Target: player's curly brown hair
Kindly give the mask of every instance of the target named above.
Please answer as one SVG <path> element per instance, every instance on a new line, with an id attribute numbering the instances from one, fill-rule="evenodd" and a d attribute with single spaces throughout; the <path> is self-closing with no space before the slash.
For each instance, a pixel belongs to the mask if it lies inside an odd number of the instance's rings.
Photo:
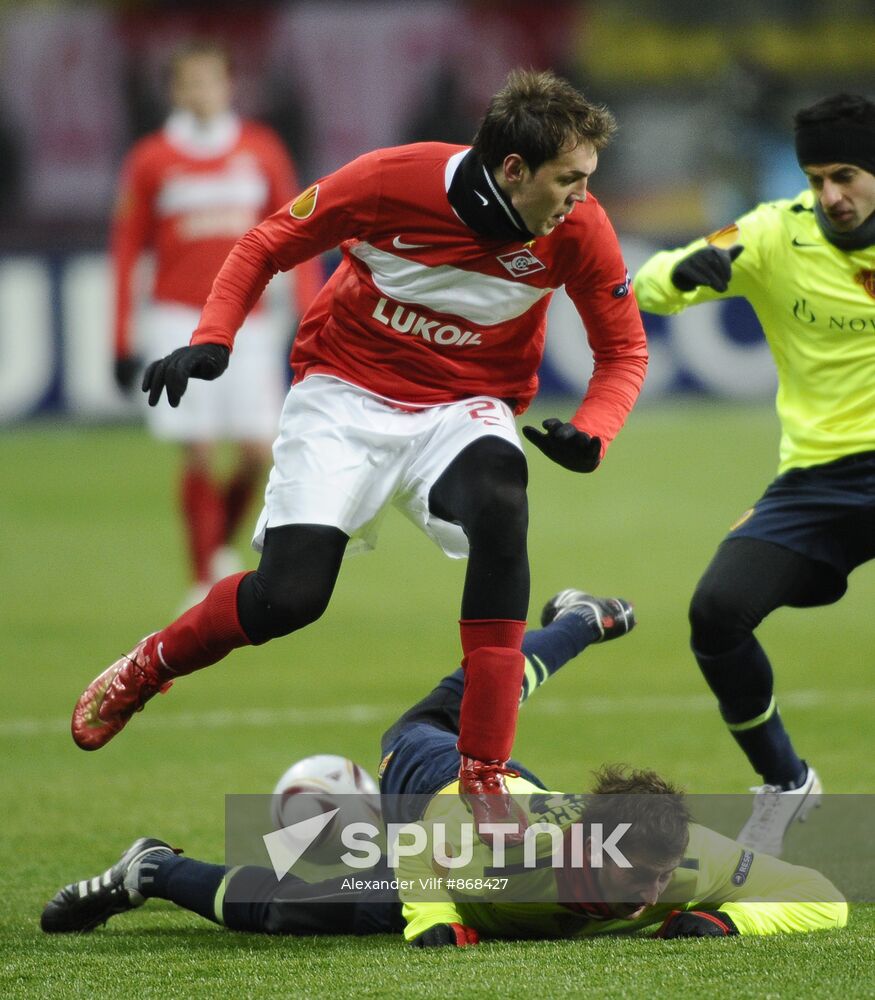
<path id="1" fill-rule="evenodd" d="M 632 768 L 622 764 L 605 765 L 594 773 L 595 783 L 592 792 L 585 796 L 584 822 L 588 824 L 601 823 L 604 831 L 610 831 L 622 823 L 632 824 L 621 840 L 624 847 L 644 853 L 650 857 L 670 860 L 682 857 L 689 840 L 689 827 L 692 817 L 682 791 L 653 771 Z"/>
<path id="2" fill-rule="evenodd" d="M 503 87 L 493 97 L 473 141 L 473 147 L 488 168 L 492 169 L 500 165 L 508 154 L 517 153 L 533 171 L 565 150 L 586 141 L 598 152 L 608 143 L 616 130 L 616 123 L 612 114 L 603 106 L 591 103 L 570 83 L 551 72 L 516 69 L 509 74 Z"/>

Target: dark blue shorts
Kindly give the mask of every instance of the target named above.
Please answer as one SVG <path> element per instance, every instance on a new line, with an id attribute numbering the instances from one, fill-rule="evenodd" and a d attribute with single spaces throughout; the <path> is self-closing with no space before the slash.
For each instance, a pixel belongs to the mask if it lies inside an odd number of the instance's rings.
<path id="1" fill-rule="evenodd" d="M 739 519 L 727 535 L 727 539 L 747 537 L 777 544 L 823 564 L 826 568 L 818 593 L 812 594 L 809 604 L 829 603 L 840 598 L 847 588 L 847 577 L 854 568 L 875 557 L 875 450 L 809 468 L 791 469 L 774 480 L 757 503 Z"/>
<path id="2" fill-rule="evenodd" d="M 427 803 L 434 794 L 458 777 L 460 758 L 456 745 L 458 735 L 425 722 L 418 722 L 404 728 L 386 748 L 380 768 L 380 781 L 384 818 L 388 822 L 409 821 L 421 815 Z M 518 762 L 511 760 L 507 765 L 540 788 L 547 789 L 538 778 Z M 403 802 L 394 796 L 410 797 Z"/>

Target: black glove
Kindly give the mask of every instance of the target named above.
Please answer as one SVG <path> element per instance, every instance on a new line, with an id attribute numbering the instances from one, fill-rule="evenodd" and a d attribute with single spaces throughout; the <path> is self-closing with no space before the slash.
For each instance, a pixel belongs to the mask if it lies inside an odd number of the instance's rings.
<path id="1" fill-rule="evenodd" d="M 523 427 L 524 436 L 543 452 L 548 458 L 570 470 L 583 473 L 591 472 L 600 464 L 601 442 L 600 438 L 591 436 L 579 430 L 570 423 L 563 423 L 557 418 L 548 418 L 542 422 L 546 434 L 529 425 Z"/>
<path id="2" fill-rule="evenodd" d="M 715 937 L 736 936 L 739 932 L 730 917 L 721 911 L 688 911 L 674 910 L 668 915 L 655 936 L 667 939 L 717 936 Z"/>
<path id="3" fill-rule="evenodd" d="M 128 355 L 123 357 L 116 357 L 114 365 L 114 376 L 116 384 L 122 393 L 129 395 L 133 389 L 143 365 L 142 359 L 135 355 Z"/>
<path id="4" fill-rule="evenodd" d="M 732 263 L 743 251 L 744 247 L 738 244 L 727 250 L 709 245 L 690 254 L 677 264 L 671 274 L 672 283 L 681 291 L 688 292 L 699 286 L 708 286 L 721 293 L 726 291 L 732 274 Z"/>
<path id="5" fill-rule="evenodd" d="M 480 939 L 475 929 L 456 923 L 434 925 L 409 943 L 414 947 L 440 947 L 445 946 L 464 947 L 477 944 Z"/>
<path id="6" fill-rule="evenodd" d="M 166 389 L 167 400 L 172 407 L 177 407 L 186 389 L 189 378 L 197 378 L 205 380 L 213 380 L 223 373 L 228 366 L 230 351 L 226 346 L 212 343 L 181 347 L 165 357 L 150 364 L 144 374 L 141 387 L 143 392 L 149 392 L 149 406 L 155 406 L 161 398 L 162 389 Z"/>

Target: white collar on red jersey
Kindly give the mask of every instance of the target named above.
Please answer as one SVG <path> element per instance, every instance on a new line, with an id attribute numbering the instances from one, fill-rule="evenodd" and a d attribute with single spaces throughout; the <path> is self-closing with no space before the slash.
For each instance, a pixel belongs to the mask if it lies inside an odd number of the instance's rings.
<path id="1" fill-rule="evenodd" d="M 242 127 L 241 119 L 232 112 L 226 112 L 216 116 L 206 122 L 201 121 L 188 111 L 176 110 L 169 115 L 164 127 L 164 135 L 168 142 L 180 151 L 191 157 L 207 159 L 228 153 L 238 142 Z"/>

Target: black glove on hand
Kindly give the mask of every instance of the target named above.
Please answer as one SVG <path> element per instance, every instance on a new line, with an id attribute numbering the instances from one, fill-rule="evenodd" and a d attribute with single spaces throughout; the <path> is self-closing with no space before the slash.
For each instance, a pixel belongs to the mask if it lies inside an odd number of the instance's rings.
<path id="1" fill-rule="evenodd" d="M 668 915 L 655 936 L 667 939 L 718 936 L 737 936 L 739 932 L 729 916 L 722 912 L 686 911 L 674 910 Z"/>
<path id="2" fill-rule="evenodd" d="M 457 923 L 434 925 L 409 943 L 414 947 L 440 947 L 445 946 L 464 947 L 477 944 L 480 940 L 476 930 Z"/>
<path id="3" fill-rule="evenodd" d="M 149 392 L 149 406 L 155 406 L 161 398 L 162 389 L 166 389 L 167 400 L 172 407 L 177 407 L 186 389 L 189 378 L 197 378 L 205 380 L 213 380 L 223 373 L 228 366 L 230 351 L 226 346 L 212 343 L 181 347 L 162 359 L 152 362 L 145 371 L 141 387 L 143 392 Z"/>
<path id="4" fill-rule="evenodd" d="M 711 244 L 692 253 L 683 259 L 676 265 L 671 274 L 672 283 L 681 291 L 688 292 L 699 286 L 708 286 L 721 293 L 727 290 L 732 271 L 732 262 L 743 252 L 743 245 L 736 245 L 728 250 L 722 249 Z"/>
<path id="5" fill-rule="evenodd" d="M 555 417 L 542 421 L 546 434 L 529 425 L 523 427 L 523 435 L 553 461 L 572 471 L 584 473 L 592 472 L 600 463 L 601 441 L 599 437 L 593 437 L 579 430 L 570 423 L 564 423 Z"/>
<path id="6" fill-rule="evenodd" d="M 129 395 L 134 388 L 139 374 L 143 366 L 142 359 L 134 354 L 122 357 L 116 357 L 114 367 L 114 378 L 118 387 L 125 395 Z"/>

